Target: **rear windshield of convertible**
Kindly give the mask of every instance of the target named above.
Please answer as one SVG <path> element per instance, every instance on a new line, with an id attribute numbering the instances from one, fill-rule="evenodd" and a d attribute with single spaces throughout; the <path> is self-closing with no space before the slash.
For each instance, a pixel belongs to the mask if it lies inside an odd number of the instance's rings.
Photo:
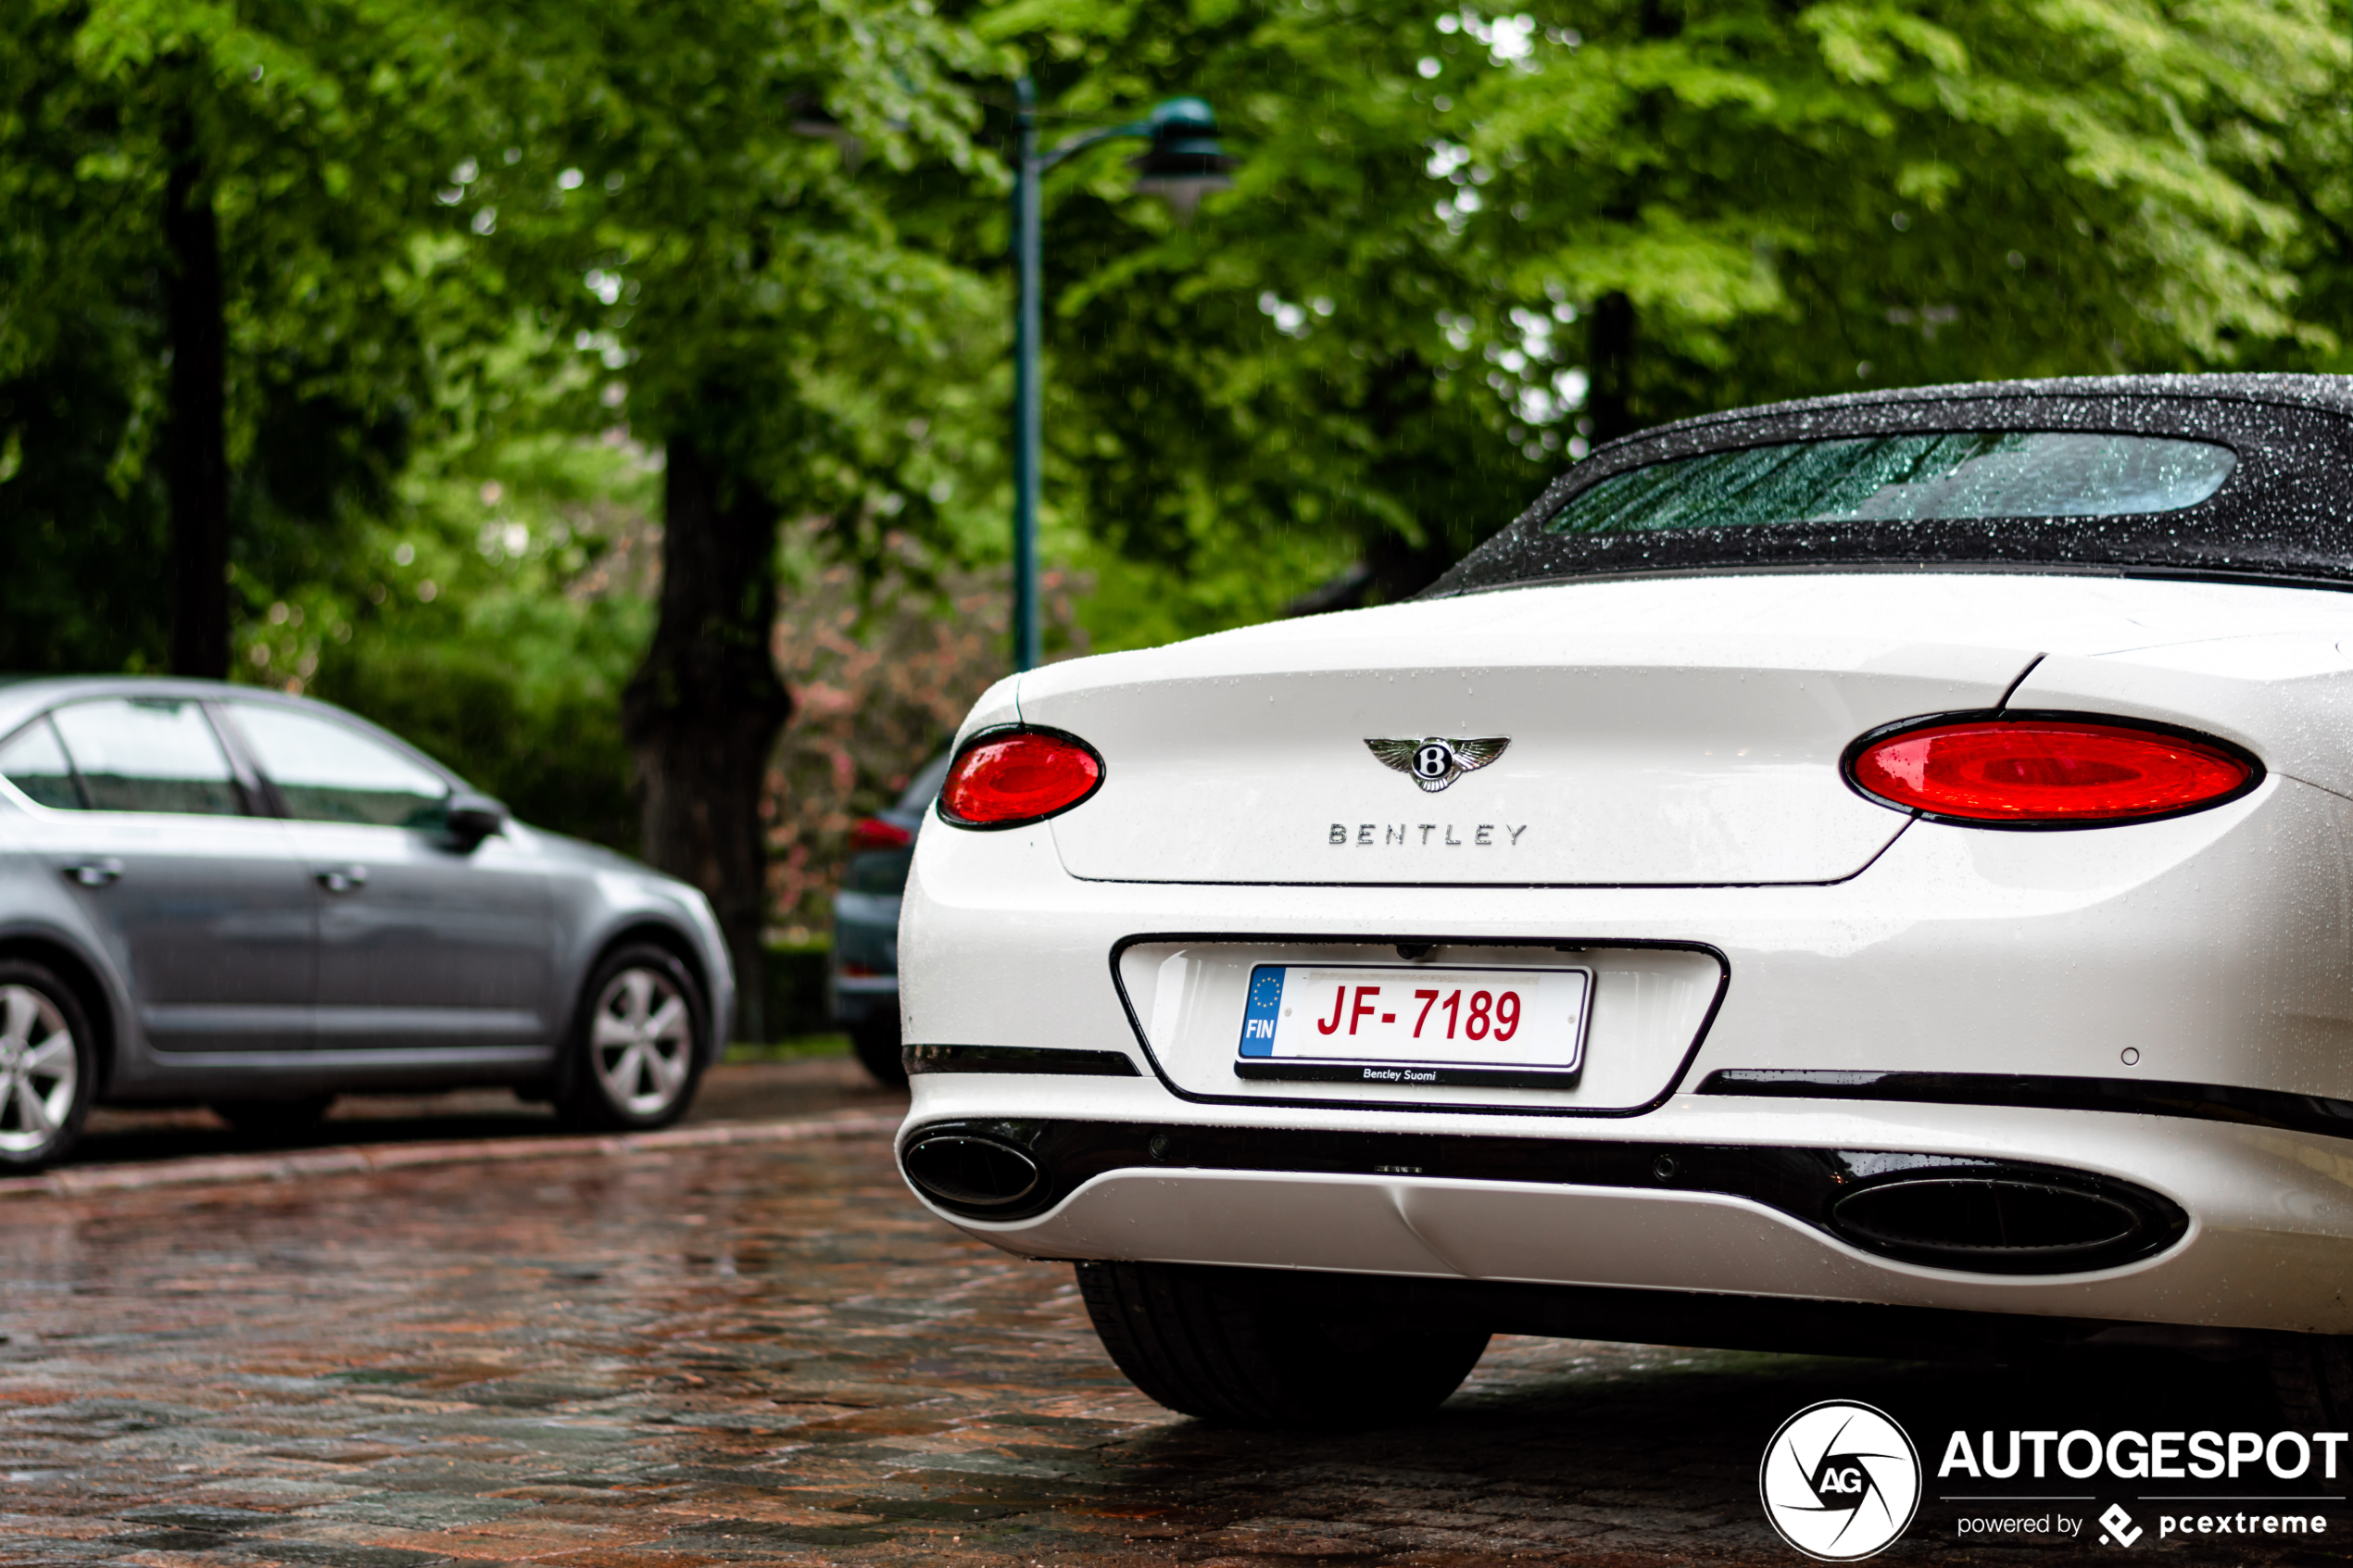
<path id="1" fill-rule="evenodd" d="M 1777 524 L 2108 517 L 2164 513 L 2195 506 L 2215 494 L 2237 462 L 2230 447 L 2201 441 L 2099 433 L 1986 432 L 1911 433 L 1793 442 L 1718 452 L 1660 462 L 1617 474 L 1579 493 L 1541 526 L 1549 534 L 1595 534 Z"/>

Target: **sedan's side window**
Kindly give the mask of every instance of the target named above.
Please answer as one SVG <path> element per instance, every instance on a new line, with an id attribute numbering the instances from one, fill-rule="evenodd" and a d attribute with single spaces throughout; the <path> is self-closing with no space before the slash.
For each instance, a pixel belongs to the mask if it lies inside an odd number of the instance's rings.
<path id="1" fill-rule="evenodd" d="M 292 709 L 241 701 L 232 706 L 236 726 L 262 771 L 277 787 L 290 815 L 299 820 L 417 828 L 435 828 L 442 822 L 450 787 L 443 778 L 378 742 L 341 723 Z"/>
<path id="2" fill-rule="evenodd" d="M 231 815 L 243 814 L 245 805 L 226 757 L 198 702 L 187 698 L 141 698 L 92 699 L 61 707 L 51 716 L 93 810 Z"/>
<path id="3" fill-rule="evenodd" d="M 0 773 L 36 804 L 58 809 L 81 809 L 84 804 L 70 764 L 46 716 L 34 720 L 0 745 Z"/>

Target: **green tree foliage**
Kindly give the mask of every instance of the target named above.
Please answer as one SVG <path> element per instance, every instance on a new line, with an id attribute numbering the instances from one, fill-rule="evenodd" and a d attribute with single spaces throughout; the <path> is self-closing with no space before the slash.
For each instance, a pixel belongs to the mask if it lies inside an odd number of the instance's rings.
<path id="1" fill-rule="evenodd" d="M 86 328 L 56 332 L 40 362 L 0 383 L 0 670 L 45 672 L 161 668 L 170 638 L 170 612 L 162 502 L 154 478 L 122 451 L 139 433 L 143 412 L 137 400 L 147 376 L 132 332 L 99 313 Z"/>
<path id="2" fill-rule="evenodd" d="M 161 666 L 171 632 L 204 622 L 209 665 L 224 659 L 228 561 L 246 566 L 248 582 L 283 576 L 282 555 L 318 558 L 334 524 L 384 509 L 424 395 L 425 369 L 403 262 L 439 141 L 466 108 L 439 46 L 455 22 L 434 6 L 222 4 L 208 0 L 32 0 L 0 16 L 0 73 L 9 95 L 0 143 L 0 399 L 28 422 L 74 398 L 74 440 L 25 448 L 22 493 L 0 494 L 0 519 L 61 538 L 56 560 L 83 550 L 120 561 L 120 585 L 138 599 L 88 635 L 7 652 L 11 663 Z"/>
<path id="3" fill-rule="evenodd" d="M 2299 345 L 2246 356 L 2251 362 L 2288 369 L 2353 370 L 2353 94 L 2339 89 L 2304 106 L 2303 111 L 2275 135 L 2257 143 L 2259 193 L 2296 214 L 2299 227 L 2285 247 L 2288 267 L 2297 281 L 2299 319 L 2334 328 L 2337 341 L 2318 353 Z M 2342 54 L 2331 46 L 2322 57 L 2341 62 Z"/>
<path id="4" fill-rule="evenodd" d="M 1190 229 L 1132 199 L 1115 155 L 1099 152 L 1060 176 L 1049 202 L 1051 373 L 1050 486 L 1084 533 L 1206 578 L 1288 536 L 1354 538 L 1381 594 L 1405 593 L 1515 511 L 1587 441 L 1714 407 L 1879 384 L 2048 373 L 2191 369 L 2309 358 L 2334 340 L 2298 295 L 2298 216 L 2283 182 L 2310 168 L 2345 211 L 2342 161 L 2292 155 L 2324 125 L 2341 146 L 2347 42 L 2318 0 L 2007 6 L 1610 0 L 1494 17 L 1376 0 L 1200 0 L 1189 7 L 1008 0 L 979 23 L 1034 60 L 1058 110 L 1086 119 L 1179 90 L 1210 96 L 1246 164 Z"/>
<path id="5" fill-rule="evenodd" d="M 648 591 L 657 553 L 657 478 L 644 449 L 547 434 L 512 439 L 491 452 L 468 452 L 463 472 L 425 452 L 402 481 L 398 522 L 374 526 L 349 559 L 358 571 L 333 583 L 319 583 L 262 608 L 245 633 L 245 669 L 307 679 L 314 694 L 363 712 L 456 766 L 529 822 L 631 850 L 639 841 L 631 759 L 620 728 L 620 695 L 645 647 L 651 620 Z"/>
<path id="6" fill-rule="evenodd" d="M 649 632 L 648 618 L 586 583 L 660 500 L 639 469 L 595 502 L 579 489 L 615 478 L 574 448 L 634 425 L 658 470 L 664 444 L 694 442 L 764 530 L 782 513 L 831 515 L 854 553 L 876 559 L 885 527 L 937 529 L 938 507 L 973 473 L 971 420 L 1003 332 L 994 287 L 895 232 L 892 199 L 929 180 L 987 177 L 964 134 L 978 112 L 947 73 L 995 73 L 995 57 L 916 4 L 567 6 L 187 0 L 44 0 L 0 19 L 0 69 L 13 110 L 0 131 L 0 549 L 17 558 L 0 655 L 11 668 L 162 667 L 171 622 L 160 432 L 170 425 L 165 206 L 174 173 L 193 161 L 219 227 L 229 355 L 224 386 L 239 677 L 319 689 L 406 730 L 540 820 L 633 842 L 615 802 L 630 765 L 610 710 Z M 475 547 L 472 495 L 487 487 L 530 542 L 503 565 Z M 586 753 L 585 784 L 567 796 L 556 780 Z"/>
<path id="7" fill-rule="evenodd" d="M 858 521 L 925 508 L 924 490 L 899 483 L 937 377 L 963 374 L 997 339 L 993 294 L 969 272 L 900 235 L 890 196 L 926 180 L 962 186 L 981 170 L 968 136 L 978 113 L 958 77 L 995 68 L 995 56 L 919 1 L 697 0 L 697 4 L 507 6 L 510 44 L 481 63 L 477 88 L 496 108 L 438 195 L 472 240 L 443 266 L 449 289 L 477 311 L 522 313 L 548 344 L 577 356 L 565 376 L 575 429 L 620 420 L 656 443 L 683 435 L 785 507 Z M 478 358 L 482 410 L 494 413 L 520 366 Z"/>
<path id="8" fill-rule="evenodd" d="M 899 238 L 885 193 L 928 171 L 963 183 L 981 169 L 968 139 L 977 111 L 954 77 L 996 68 L 993 55 L 920 0 L 699 0 L 580 7 L 513 0 L 494 9 L 496 42 L 459 64 L 487 113 L 434 197 L 459 220 L 432 256 L 424 293 L 443 305 L 453 351 L 443 376 L 482 423 L 471 437 L 486 456 L 502 437 L 516 365 L 500 349 L 532 350 L 576 428 L 618 421 L 661 450 L 663 538 L 659 614 L 643 662 L 620 696 L 642 800 L 639 846 L 648 858 L 709 893 L 742 972 L 755 1036 L 768 896 L 761 812 L 775 736 L 791 706 L 773 659 L 777 525 L 786 516 L 828 515 L 847 540 L 874 542 L 886 518 L 922 526 L 936 486 L 910 489 L 937 384 L 961 371 L 960 352 L 995 337 L 989 291 L 954 264 Z"/>
<path id="9" fill-rule="evenodd" d="M 1477 207 L 1456 212 L 1472 250 L 1523 297 L 1549 289 L 1576 301 L 1627 300 L 1634 335 L 1621 389 L 1630 423 L 1806 388 L 2224 365 L 2245 348 L 2326 338 L 2296 316 L 2297 282 L 2285 264 L 2294 216 L 2258 190 L 2281 134 L 2334 94 L 2346 44 L 2319 4 L 2240 3 L 2220 6 L 1963 6 L 1823 4 L 1793 15 L 1764 5 L 1696 9 L 1686 18 L 1630 6 L 1579 36 L 1491 22 L 1442 36 L 1471 69 L 1455 119 Z"/>

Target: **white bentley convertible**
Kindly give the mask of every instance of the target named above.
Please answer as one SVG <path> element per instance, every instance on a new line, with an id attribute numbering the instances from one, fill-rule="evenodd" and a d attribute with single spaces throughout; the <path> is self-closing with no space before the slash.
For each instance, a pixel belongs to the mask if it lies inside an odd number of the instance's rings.
<path id="1" fill-rule="evenodd" d="M 1667 426 L 1601 449 L 1420 599 L 1063 664 L 1000 684 L 972 712 L 907 891 L 901 946 L 905 1040 L 916 1096 L 898 1151 L 913 1190 L 963 1230 L 1022 1255 L 1074 1261 L 1105 1346 L 1141 1388 L 1177 1410 L 1239 1422 L 1346 1424 L 1443 1399 L 1494 1331 L 1897 1355 L 2129 1343 L 2270 1357 L 2291 1402 L 2340 1425 L 2352 1405 L 2353 1043 L 2353 378 L 2204 376 L 1957 386 L 1776 406 Z"/>

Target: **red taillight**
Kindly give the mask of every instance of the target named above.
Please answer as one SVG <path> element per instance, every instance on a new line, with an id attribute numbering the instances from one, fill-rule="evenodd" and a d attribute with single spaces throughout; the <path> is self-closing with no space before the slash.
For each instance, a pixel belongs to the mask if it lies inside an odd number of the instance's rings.
<path id="1" fill-rule="evenodd" d="M 1929 723 L 1863 745 L 1847 763 L 1850 780 L 1864 793 L 1888 804 L 1966 822 L 2031 826 L 2092 825 L 2153 819 L 2219 804 L 2250 790 L 2262 777 L 2261 764 L 2221 742 L 2094 718 L 2021 716 Z"/>
<path id="2" fill-rule="evenodd" d="M 1012 728 L 982 733 L 966 745 L 951 766 L 939 797 L 940 816 L 951 824 L 978 828 L 1011 827 L 1037 822 L 1075 806 L 1091 795 L 1103 779 L 1103 765 L 1094 750 L 1075 737 L 1045 729 Z"/>
<path id="3" fill-rule="evenodd" d="M 879 818 L 870 817 L 856 823 L 849 832 L 849 847 L 851 853 L 903 848 L 912 842 L 912 834 L 907 829 Z"/>

